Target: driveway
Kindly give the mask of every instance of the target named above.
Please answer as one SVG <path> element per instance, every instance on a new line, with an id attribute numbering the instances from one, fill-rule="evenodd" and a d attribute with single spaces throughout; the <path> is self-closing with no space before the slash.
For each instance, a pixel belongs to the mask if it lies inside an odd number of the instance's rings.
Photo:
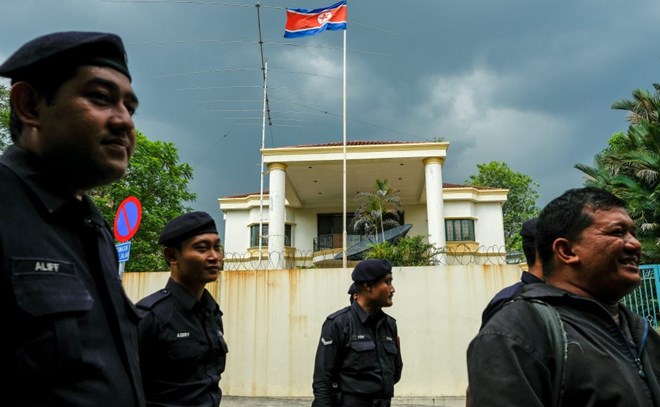
<path id="1" fill-rule="evenodd" d="M 312 398 L 280 398 L 258 397 L 253 398 L 249 397 L 223 396 L 222 398 L 221 407 L 303 407 L 311 407 Z M 444 407 L 465 407 L 465 397 L 415 398 L 398 397 L 394 399 L 392 403 L 392 407 L 425 407 L 429 406 Z"/>

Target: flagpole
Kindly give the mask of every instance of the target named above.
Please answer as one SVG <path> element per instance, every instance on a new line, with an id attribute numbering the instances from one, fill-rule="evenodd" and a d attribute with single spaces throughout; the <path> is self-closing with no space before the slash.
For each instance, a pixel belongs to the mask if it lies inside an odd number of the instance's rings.
<path id="1" fill-rule="evenodd" d="M 346 136 L 346 98 L 346 66 L 347 18 L 346 14 L 347 0 L 344 0 L 329 7 L 314 9 L 315 10 L 299 9 L 286 9 L 287 15 L 284 38 L 295 38 L 308 35 L 313 35 L 326 30 L 343 30 L 343 126 L 343 177 L 342 181 L 343 189 L 343 205 L 342 216 L 343 220 L 342 235 L 342 258 L 343 268 L 347 269 L 347 197 L 347 180 L 347 166 L 346 149 L 347 145 Z M 315 20 L 319 25 L 310 27 L 307 23 Z M 338 20 L 334 21 L 337 11 L 342 11 L 338 16 Z"/>
<path id="2" fill-rule="evenodd" d="M 343 261 L 343 268 L 345 272 L 347 268 L 347 233 L 346 229 L 347 217 L 346 210 L 347 212 L 347 197 L 346 186 L 347 174 L 346 151 L 347 140 L 346 137 L 346 50 L 347 26 L 343 34 L 343 212 L 343 240 L 342 238 L 343 245 L 342 249 L 343 253 L 342 257 Z"/>
<path id="3" fill-rule="evenodd" d="M 258 28 L 263 80 L 263 101 L 262 124 L 262 128 L 260 152 L 261 157 L 260 174 L 260 197 L 259 220 L 259 226 L 257 236 L 258 239 L 259 261 L 258 269 L 262 267 L 263 255 L 263 212 L 264 190 L 264 158 L 263 151 L 265 147 L 265 133 L 267 112 L 269 111 L 268 105 L 267 82 L 267 62 L 264 57 L 260 13 L 260 5 L 258 1 L 255 6 L 257 11 Z"/>
<path id="4" fill-rule="evenodd" d="M 263 103 L 262 126 L 261 155 L 260 180 L 260 205 L 259 224 L 258 237 L 259 259 L 259 269 L 262 265 L 263 247 L 262 236 L 263 238 L 263 212 L 264 190 L 264 158 L 263 151 L 265 147 L 265 137 L 266 115 L 267 91 L 267 62 L 264 62 L 263 79 Z"/>

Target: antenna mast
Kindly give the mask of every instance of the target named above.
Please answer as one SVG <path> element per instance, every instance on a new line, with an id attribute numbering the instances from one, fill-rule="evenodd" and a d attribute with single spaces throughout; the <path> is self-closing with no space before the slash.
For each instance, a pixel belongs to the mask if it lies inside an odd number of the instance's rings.
<path id="1" fill-rule="evenodd" d="M 260 13 L 260 5 L 258 1 L 255 6 L 257 10 L 259 41 L 261 59 L 263 83 L 263 101 L 262 124 L 262 134 L 260 152 L 261 156 L 260 175 L 260 207 L 259 226 L 258 237 L 259 259 L 259 267 L 261 265 L 263 254 L 262 250 L 263 242 L 263 210 L 264 188 L 264 175 L 265 171 L 264 166 L 264 161 L 263 150 L 265 147 L 265 137 L 266 117 L 268 116 L 269 125 L 273 124 L 270 119 L 270 110 L 268 105 L 267 86 L 267 62 L 264 57 Z"/>

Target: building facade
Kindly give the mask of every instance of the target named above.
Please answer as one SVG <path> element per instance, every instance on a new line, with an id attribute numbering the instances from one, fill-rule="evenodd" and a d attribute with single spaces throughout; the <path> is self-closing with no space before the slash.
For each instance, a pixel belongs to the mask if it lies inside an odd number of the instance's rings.
<path id="1" fill-rule="evenodd" d="M 225 222 L 225 268 L 254 268 L 337 267 L 343 264 L 343 251 L 365 239 L 349 229 L 356 206 L 354 199 L 357 193 L 374 191 L 377 179 L 386 180 L 399 197 L 403 209 L 401 223 L 411 226 L 407 236 L 422 235 L 426 241 L 450 256 L 487 254 L 491 260 L 494 254 L 505 255 L 502 209 L 508 190 L 443 183 L 443 169 L 449 142 L 399 142 L 353 141 L 346 144 L 334 143 L 263 149 L 262 153 L 267 170 L 269 187 L 267 191 L 220 198 L 219 203 Z"/>

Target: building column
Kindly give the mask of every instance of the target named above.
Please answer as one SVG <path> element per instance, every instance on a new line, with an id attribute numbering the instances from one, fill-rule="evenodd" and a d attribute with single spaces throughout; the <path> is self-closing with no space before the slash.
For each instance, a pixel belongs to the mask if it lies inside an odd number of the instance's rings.
<path id="1" fill-rule="evenodd" d="M 268 163 L 269 179 L 269 211 L 268 250 L 269 256 L 268 269 L 283 269 L 285 266 L 285 192 L 286 164 L 280 163 Z"/>
<path id="2" fill-rule="evenodd" d="M 431 157 L 423 160 L 425 168 L 425 183 L 426 191 L 427 213 L 428 239 L 429 243 L 434 245 L 437 249 L 444 249 L 446 245 L 445 233 L 442 184 L 442 166 L 443 160 L 438 157 Z"/>

